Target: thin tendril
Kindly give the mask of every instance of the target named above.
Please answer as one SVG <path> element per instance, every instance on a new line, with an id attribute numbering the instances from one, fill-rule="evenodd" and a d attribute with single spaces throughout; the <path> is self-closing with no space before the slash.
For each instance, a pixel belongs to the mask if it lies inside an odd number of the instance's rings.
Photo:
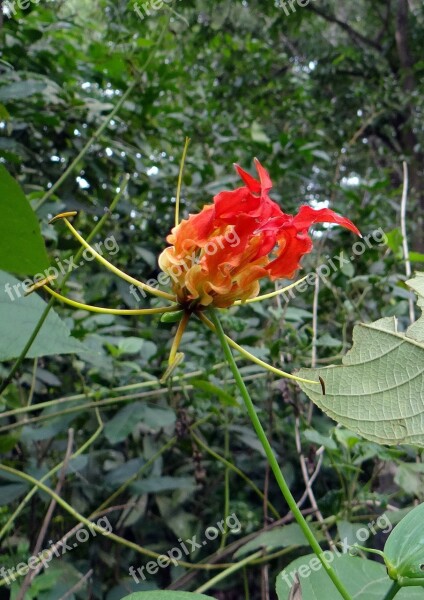
<path id="1" fill-rule="evenodd" d="M 132 277 L 121 270 L 108 261 L 95 250 L 78 232 L 72 225 L 67 218 L 63 218 L 63 220 L 70 231 L 74 236 L 86 249 L 90 251 L 97 261 L 99 262 L 109 270 L 124 280 L 158 297 L 164 298 L 168 300 L 174 301 L 176 297 L 168 293 L 158 290 Z"/>
<path id="2" fill-rule="evenodd" d="M 309 274 L 304 277 L 290 285 L 270 293 L 258 296 L 257 297 L 245 300 L 238 300 L 234 302 L 234 305 L 243 305 L 261 301 L 264 300 L 269 299 L 284 293 L 295 287 L 304 281 L 309 277 Z"/>
<path id="3" fill-rule="evenodd" d="M 320 385 L 320 382 L 304 379 L 285 372 L 277 368 L 272 366 L 253 355 L 232 340 L 229 336 L 225 336 L 226 339 L 230 346 L 236 350 L 246 358 L 270 371 L 278 376 L 299 382 L 312 384 L 316 385 Z M 210 329 L 216 333 L 215 325 L 202 313 L 196 313 L 200 320 Z"/>
<path id="4" fill-rule="evenodd" d="M 123 315 L 152 315 L 175 311 L 176 305 L 172 306 L 143 309 L 118 309 L 98 307 L 82 303 L 68 298 L 60 294 L 45 284 L 43 288 L 52 296 L 58 300 L 73 307 L 91 312 L 106 314 Z"/>

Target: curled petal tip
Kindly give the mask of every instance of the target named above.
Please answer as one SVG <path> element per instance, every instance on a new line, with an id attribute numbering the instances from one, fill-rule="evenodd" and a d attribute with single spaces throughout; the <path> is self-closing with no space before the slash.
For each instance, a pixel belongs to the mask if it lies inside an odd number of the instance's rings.
<path id="1" fill-rule="evenodd" d="M 47 277 L 46 277 L 30 286 L 27 287 L 24 293 L 24 296 L 27 296 L 35 291 L 40 288 L 44 287 L 46 284 L 50 283 L 56 279 L 56 276 L 52 275 L 51 275 Z"/>
<path id="2" fill-rule="evenodd" d="M 60 213 L 59 214 L 52 218 L 49 222 L 49 224 L 52 224 L 61 219 L 72 217 L 76 216 L 78 213 L 77 211 L 70 211 L 66 212 Z"/>

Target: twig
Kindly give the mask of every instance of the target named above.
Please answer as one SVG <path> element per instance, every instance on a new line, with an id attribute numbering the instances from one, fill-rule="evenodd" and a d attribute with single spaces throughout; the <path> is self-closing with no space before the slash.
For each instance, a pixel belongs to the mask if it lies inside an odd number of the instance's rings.
<path id="1" fill-rule="evenodd" d="M 38 365 L 38 357 L 34 358 L 32 377 L 31 381 L 31 385 L 28 397 L 27 406 L 30 406 L 32 403 L 35 390 L 36 382 L 36 377 Z"/>
<path id="2" fill-rule="evenodd" d="M 306 486 L 305 490 L 303 494 L 297 503 L 299 509 L 303 505 L 305 501 L 308 496 L 309 489 L 313 484 L 319 474 L 323 461 L 324 455 L 323 450 L 324 452 L 324 447 L 322 446 L 317 450 L 316 455 L 320 455 L 319 456 L 317 464 L 313 473 L 309 478 L 308 484 Z"/>
<path id="3" fill-rule="evenodd" d="M 335 549 L 335 545 L 326 527 L 323 515 L 319 509 L 310 481 L 305 458 L 302 449 L 300 435 L 300 426 L 299 417 L 296 415 L 295 422 L 295 436 L 296 446 L 300 462 L 302 474 L 306 487 L 306 491 L 312 507 L 315 511 L 317 518 L 321 525 L 326 538 L 331 549 Z"/>
<path id="4" fill-rule="evenodd" d="M 312 330 L 313 329 L 312 345 L 311 356 L 311 367 L 314 368 L 316 367 L 317 355 L 317 348 L 318 314 L 319 295 L 320 283 L 320 279 L 316 273 L 314 289 L 313 308 Z M 308 409 L 307 421 L 310 426 L 312 420 L 314 404 L 311 400 Z"/>
<path id="5" fill-rule="evenodd" d="M 405 263 L 405 270 L 408 280 L 411 276 L 412 272 L 410 260 L 406 227 L 406 211 L 408 192 L 409 179 L 407 162 L 403 160 L 403 187 L 401 203 L 401 231 L 402 237 L 403 255 Z M 411 294 L 408 300 L 409 306 L 409 314 L 411 323 L 415 322 L 415 310 L 413 298 Z"/>
<path id="6" fill-rule="evenodd" d="M 91 577 L 93 573 L 93 569 L 90 569 L 71 589 L 58 599 L 61 600 L 66 600 L 76 591 L 82 587 L 87 580 Z"/>

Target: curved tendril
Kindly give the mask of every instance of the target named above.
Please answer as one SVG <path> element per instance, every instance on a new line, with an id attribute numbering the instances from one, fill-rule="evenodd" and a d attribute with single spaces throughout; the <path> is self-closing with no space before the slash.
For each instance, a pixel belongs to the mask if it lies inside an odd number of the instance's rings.
<path id="1" fill-rule="evenodd" d="M 299 382 L 312 384 L 316 385 L 320 385 L 320 382 L 301 378 L 283 371 L 277 368 L 272 366 L 253 355 L 232 340 L 229 336 L 225 336 L 228 343 L 232 347 L 246 358 L 270 371 L 278 376 Z M 211 321 L 202 313 L 196 313 L 202 322 L 215 333 L 215 327 Z"/>
<path id="2" fill-rule="evenodd" d="M 119 269 L 98 253 L 78 232 L 71 224 L 65 216 L 63 220 L 70 231 L 74 236 L 86 249 L 90 251 L 95 258 L 99 262 L 109 270 L 124 280 L 158 297 L 159 297 L 174 301 L 176 297 L 169 293 L 158 290 L 132 277 Z"/>
<path id="3" fill-rule="evenodd" d="M 241 300 L 234 301 L 234 305 L 243 305 L 269 299 L 284 293 L 295 287 L 304 281 L 309 277 L 309 274 L 304 277 L 290 285 L 270 293 L 258 296 L 254 298 L 248 299 L 243 301 Z"/>
<path id="4" fill-rule="evenodd" d="M 106 314 L 123 315 L 145 315 L 160 314 L 175 311 L 177 305 L 172 306 L 144 309 L 121 309 L 103 308 L 85 304 L 68 298 L 60 294 L 46 285 L 42 286 L 50 295 L 63 302 L 73 307 L 91 312 Z"/>
<path id="5" fill-rule="evenodd" d="M 186 137 L 182 156 L 180 164 L 179 175 L 178 179 L 176 199 L 175 218 L 175 227 L 179 226 L 179 219 L 180 199 L 181 193 L 182 181 L 184 166 L 185 161 L 189 143 L 191 138 Z"/>

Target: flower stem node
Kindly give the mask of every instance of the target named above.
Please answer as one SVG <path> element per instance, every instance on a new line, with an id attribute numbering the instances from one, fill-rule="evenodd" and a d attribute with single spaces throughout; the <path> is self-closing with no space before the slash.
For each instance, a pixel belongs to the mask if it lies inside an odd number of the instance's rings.
<path id="1" fill-rule="evenodd" d="M 174 323 L 180 321 L 185 311 L 181 310 L 176 310 L 175 312 L 171 312 L 162 314 L 160 321 L 164 323 Z"/>

